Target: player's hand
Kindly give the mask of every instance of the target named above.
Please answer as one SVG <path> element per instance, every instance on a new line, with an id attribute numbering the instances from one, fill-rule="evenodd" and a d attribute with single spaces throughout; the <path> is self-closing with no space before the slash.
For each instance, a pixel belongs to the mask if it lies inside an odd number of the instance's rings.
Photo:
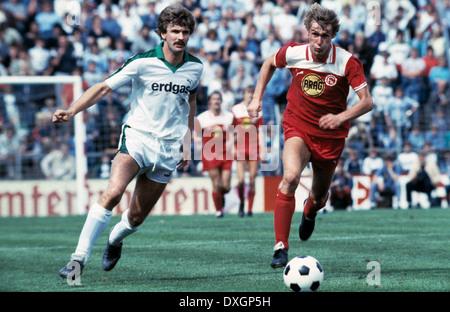
<path id="1" fill-rule="evenodd" d="M 259 113 L 262 109 L 262 105 L 261 101 L 256 100 L 252 100 L 248 106 L 247 109 L 248 113 L 250 117 L 257 117 Z"/>
<path id="2" fill-rule="evenodd" d="M 341 126 L 342 122 L 340 117 L 337 115 L 332 114 L 328 114 L 323 116 L 319 119 L 319 126 L 321 129 L 330 130 L 336 129 Z"/>
<path id="3" fill-rule="evenodd" d="M 72 119 L 73 117 L 74 116 L 67 111 L 68 110 L 57 109 L 54 113 L 52 118 L 52 122 L 55 123 L 61 123 L 66 122 Z"/>
<path id="4" fill-rule="evenodd" d="M 177 164 L 177 169 L 187 171 L 188 167 L 189 169 L 190 164 L 190 160 L 181 159 Z"/>

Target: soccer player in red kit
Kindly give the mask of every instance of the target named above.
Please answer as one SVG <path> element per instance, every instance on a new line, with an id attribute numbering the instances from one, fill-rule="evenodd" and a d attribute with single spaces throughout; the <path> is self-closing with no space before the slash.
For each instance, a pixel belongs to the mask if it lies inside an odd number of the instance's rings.
<path id="1" fill-rule="evenodd" d="M 235 105 L 230 109 L 233 114 L 236 138 L 236 170 L 238 181 L 238 192 L 240 203 L 238 214 L 240 217 L 244 217 L 245 196 L 244 192 L 245 180 L 245 171 L 248 170 L 249 174 L 249 186 L 248 195 L 247 216 L 253 216 L 252 208 L 255 195 L 255 182 L 259 167 L 259 163 L 261 159 L 260 154 L 264 149 L 260 148 L 260 144 L 264 142 L 262 129 L 263 121 L 262 113 L 260 111 L 257 117 L 250 117 L 248 113 L 247 108 L 251 101 L 254 90 L 254 86 L 249 86 L 244 89 L 244 97 L 242 102 Z"/>
<path id="2" fill-rule="evenodd" d="M 207 171 L 211 179 L 213 185 L 212 196 L 216 211 L 216 217 L 220 218 L 224 216 L 223 210 L 224 206 L 224 197 L 230 190 L 232 164 L 234 159 L 233 150 L 234 139 L 233 132 L 233 123 L 234 117 L 232 113 L 221 110 L 222 96 L 220 92 L 214 91 L 208 98 L 208 105 L 209 109 L 197 116 L 194 127 L 194 138 L 197 142 L 202 141 L 202 171 Z"/>
<path id="3" fill-rule="evenodd" d="M 339 29 L 339 21 L 334 11 L 324 8 L 318 4 L 313 4 L 305 15 L 304 22 L 309 38 L 309 43 L 299 44 L 290 41 L 276 53 L 265 60 L 262 66 L 251 104 L 248 108 L 249 116 L 256 116 L 262 108 L 262 95 L 276 68 L 286 67 L 291 71 L 292 81 L 287 96 L 288 103 L 283 116 L 283 128 L 285 139 L 283 155 L 283 166 L 284 170 L 282 183 L 277 195 L 274 212 L 275 248 L 271 264 L 273 268 L 286 266 L 288 257 L 290 227 L 295 207 L 295 191 L 299 183 L 302 171 L 310 161 L 312 165 L 313 173 L 311 190 L 303 208 L 302 220 L 299 229 L 300 240 L 307 240 L 314 230 L 316 214 L 326 203 L 330 186 L 338 160 L 343 150 L 349 127 L 349 121 L 358 117 L 372 110 L 373 104 L 363 71 L 362 63 L 350 53 L 331 43 Z M 348 110 L 346 106 L 349 87 L 353 87 L 359 98 L 359 102 Z"/>

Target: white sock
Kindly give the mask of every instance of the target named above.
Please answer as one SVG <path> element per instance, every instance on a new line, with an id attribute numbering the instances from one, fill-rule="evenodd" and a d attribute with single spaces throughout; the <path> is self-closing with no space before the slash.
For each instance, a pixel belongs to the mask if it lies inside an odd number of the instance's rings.
<path id="1" fill-rule="evenodd" d="M 86 263 L 89 257 L 92 250 L 93 246 L 100 235 L 108 225 L 111 218 L 112 212 L 106 209 L 95 203 L 90 209 L 86 219 L 85 223 L 81 232 L 76 250 L 74 254 L 76 255 L 80 255 L 84 257 L 84 263 Z"/>
<path id="2" fill-rule="evenodd" d="M 114 226 L 110 233 L 109 238 L 109 244 L 112 245 L 118 246 L 123 240 L 123 239 L 132 234 L 138 230 L 139 226 L 134 226 L 136 227 L 131 226 L 128 219 L 128 214 L 129 210 L 127 208 L 127 210 L 123 212 L 122 216 L 121 221 Z"/>

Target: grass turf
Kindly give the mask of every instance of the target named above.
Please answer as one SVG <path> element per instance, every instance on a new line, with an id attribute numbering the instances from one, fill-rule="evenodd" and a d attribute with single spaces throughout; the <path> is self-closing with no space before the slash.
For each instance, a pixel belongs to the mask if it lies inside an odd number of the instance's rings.
<path id="1" fill-rule="evenodd" d="M 100 237 L 83 272 L 80 286 L 70 286 L 58 276 L 58 270 L 66 264 L 75 248 L 85 216 L 26 218 L 0 218 L 0 291 L 23 292 L 290 292 L 283 282 L 282 269 L 273 269 L 269 266 L 273 250 L 273 215 L 269 213 L 257 214 L 252 218 L 240 218 L 235 215 L 227 215 L 222 220 L 210 215 L 175 216 L 150 216 L 137 232 L 125 240 L 121 259 L 114 270 L 105 273 L 101 268 L 101 259 L 109 228 Z M 299 255 L 310 255 L 321 261 L 325 274 L 319 292 L 450 292 L 449 238 L 450 234 L 450 209 L 410 210 L 380 210 L 349 212 L 340 211 L 319 215 L 314 234 L 308 242 L 300 242 L 297 233 L 301 215 L 295 213 L 291 230 L 289 258 Z M 369 285 L 366 278 L 372 269 L 366 265 L 371 261 L 377 261 L 380 266 L 380 285 Z M 113 217 L 110 227 L 119 221 L 119 217 Z"/>

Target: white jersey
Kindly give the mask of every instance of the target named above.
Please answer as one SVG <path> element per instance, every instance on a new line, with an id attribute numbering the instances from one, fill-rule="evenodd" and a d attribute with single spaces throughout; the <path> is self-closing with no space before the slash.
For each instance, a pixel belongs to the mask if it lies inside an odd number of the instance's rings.
<path id="1" fill-rule="evenodd" d="M 189 96 L 197 92 L 197 88 L 203 71 L 203 65 L 199 59 L 186 52 L 183 62 L 175 67 L 164 59 L 162 43 L 154 49 L 136 55 L 127 60 L 121 68 L 105 80 L 109 87 L 114 90 L 132 80 L 131 108 L 125 123 L 132 128 L 150 134 L 159 139 L 172 140 L 178 140 L 183 138 L 188 129 L 188 118 L 190 110 L 189 101 Z"/>

